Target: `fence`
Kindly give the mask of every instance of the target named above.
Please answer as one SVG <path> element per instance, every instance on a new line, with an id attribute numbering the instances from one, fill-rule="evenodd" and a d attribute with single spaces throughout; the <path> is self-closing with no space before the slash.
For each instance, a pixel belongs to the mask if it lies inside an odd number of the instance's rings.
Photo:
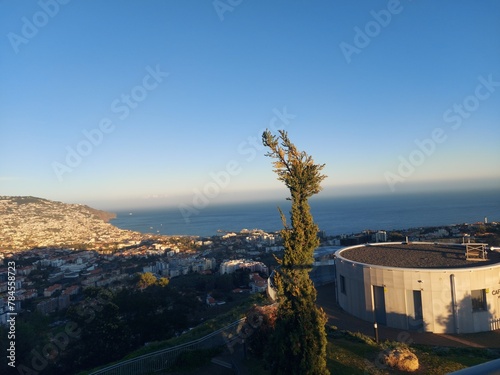
<path id="1" fill-rule="evenodd" d="M 492 331 L 495 330 L 499 330 L 500 328 L 500 318 L 496 319 L 491 319 L 490 322 L 490 328 Z"/>
<path id="2" fill-rule="evenodd" d="M 174 364 L 178 356 L 182 353 L 189 350 L 215 347 L 224 345 L 229 341 L 237 336 L 237 333 L 245 321 L 245 317 L 232 323 L 227 326 L 201 338 L 193 341 L 170 348 L 164 349 L 121 362 L 98 370 L 91 373 L 88 375 L 134 375 L 147 374 L 164 370 Z"/>
<path id="3" fill-rule="evenodd" d="M 449 375 L 500 375 L 500 358 L 495 360 L 491 361 L 464 369 L 451 373 Z"/>
<path id="4" fill-rule="evenodd" d="M 164 349 L 135 358 L 109 366 L 91 373 L 88 375 L 137 375 L 156 372 L 164 370 L 175 363 L 178 356 L 184 351 L 221 346 L 225 344 L 230 345 L 231 341 L 237 339 L 237 334 L 245 321 L 245 317 L 215 332 L 196 340 L 170 348 Z M 315 286 L 324 285 L 335 281 L 335 266 L 333 261 L 328 261 L 324 262 L 317 262 L 310 276 Z M 268 282 L 268 286 L 267 290 L 273 300 L 276 293 L 272 284 L 272 274 Z"/>
<path id="5" fill-rule="evenodd" d="M 317 287 L 335 282 L 336 276 L 336 270 L 334 261 L 332 260 L 326 262 L 318 263 L 313 269 L 310 273 L 310 277 L 316 287 Z"/>

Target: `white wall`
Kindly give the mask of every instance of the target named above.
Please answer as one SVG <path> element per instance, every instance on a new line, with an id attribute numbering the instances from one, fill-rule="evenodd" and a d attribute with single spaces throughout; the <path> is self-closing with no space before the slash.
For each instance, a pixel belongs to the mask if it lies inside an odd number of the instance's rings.
<path id="1" fill-rule="evenodd" d="M 405 330 L 409 329 L 408 315 L 412 315 L 412 301 L 408 301 L 408 291 L 415 290 L 421 290 L 424 331 L 439 333 L 455 333 L 455 323 L 452 311 L 451 282 L 450 275 L 454 274 L 459 334 L 493 330 L 497 326 L 493 325 L 493 321 L 500 319 L 500 292 L 496 292 L 500 287 L 500 264 L 456 269 L 425 269 L 393 268 L 363 264 L 344 259 L 340 253 L 348 248 L 338 251 L 336 265 L 337 269 L 338 297 L 339 304 L 343 309 L 357 317 L 369 321 L 373 321 L 373 300 L 372 285 L 385 286 L 384 291 L 387 322 L 388 326 Z M 471 290 L 486 289 L 487 311 L 479 312 L 472 312 Z M 340 293 L 340 276 L 344 276 L 346 285 L 346 294 Z"/>

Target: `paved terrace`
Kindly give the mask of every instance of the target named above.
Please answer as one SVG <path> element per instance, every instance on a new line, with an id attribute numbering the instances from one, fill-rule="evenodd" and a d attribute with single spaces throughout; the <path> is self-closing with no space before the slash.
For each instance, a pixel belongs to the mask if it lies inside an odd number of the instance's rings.
<path id="1" fill-rule="evenodd" d="M 414 343 L 434 346 L 457 347 L 498 348 L 500 348 L 500 330 L 467 334 L 437 334 L 429 332 L 422 332 L 408 331 L 394 328 L 390 328 L 379 324 L 379 339 L 382 340 L 402 341 L 408 344 Z M 317 288 L 318 296 L 317 303 L 326 313 L 328 320 L 328 324 L 336 326 L 339 330 L 348 330 L 352 332 L 360 332 L 369 336 L 374 337 L 374 332 L 373 323 L 359 319 L 345 312 L 335 301 L 335 289 L 334 284 L 328 284 Z"/>
<path id="2" fill-rule="evenodd" d="M 465 253 L 465 246 L 457 246 L 442 244 L 423 244 L 411 243 L 405 244 L 398 243 L 396 244 L 372 245 L 363 246 L 341 251 L 340 255 L 346 259 L 362 263 L 389 267 L 410 268 L 464 268 L 484 266 L 500 263 L 500 253 L 496 252 L 488 251 L 487 256 L 487 260 L 466 260 Z"/>

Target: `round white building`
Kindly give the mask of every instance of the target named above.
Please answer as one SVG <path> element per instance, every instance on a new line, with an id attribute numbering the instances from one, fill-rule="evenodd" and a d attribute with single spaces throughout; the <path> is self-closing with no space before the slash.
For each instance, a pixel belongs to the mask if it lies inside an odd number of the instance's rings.
<path id="1" fill-rule="evenodd" d="M 364 320 L 404 330 L 417 330 L 438 333 L 471 333 L 500 329 L 500 253 L 486 251 L 485 245 L 476 244 L 464 245 L 451 245 L 418 242 L 420 243 L 382 243 L 347 247 L 336 252 L 336 263 L 337 299 L 340 306 L 347 312 Z"/>

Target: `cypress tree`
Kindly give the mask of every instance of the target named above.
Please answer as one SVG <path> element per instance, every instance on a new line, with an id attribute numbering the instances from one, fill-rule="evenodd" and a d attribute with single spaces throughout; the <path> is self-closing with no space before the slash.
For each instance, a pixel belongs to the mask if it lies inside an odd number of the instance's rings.
<path id="1" fill-rule="evenodd" d="M 320 184 L 326 176 L 321 174 L 324 165 L 315 164 L 311 156 L 299 151 L 289 138 L 287 132 L 280 130 L 278 136 L 274 136 L 268 131 L 264 132 L 262 138 L 264 146 L 271 150 L 265 155 L 275 159 L 273 166 L 279 180 L 283 182 L 290 191 L 291 209 L 291 226 L 287 226 L 286 217 L 280 209 L 280 214 L 284 227 L 281 231 L 284 249 L 283 259 L 278 259 L 280 266 L 275 273 L 274 283 L 277 289 L 279 302 L 275 330 L 271 338 L 271 350 L 268 354 L 268 360 L 274 374 L 319 375 L 329 374 L 326 364 L 326 348 L 327 344 L 325 326 L 327 320 L 324 311 L 316 306 L 316 290 L 309 276 L 314 260 L 313 252 L 319 246 L 318 227 L 314 222 L 310 210 L 308 199 L 321 190 Z"/>

